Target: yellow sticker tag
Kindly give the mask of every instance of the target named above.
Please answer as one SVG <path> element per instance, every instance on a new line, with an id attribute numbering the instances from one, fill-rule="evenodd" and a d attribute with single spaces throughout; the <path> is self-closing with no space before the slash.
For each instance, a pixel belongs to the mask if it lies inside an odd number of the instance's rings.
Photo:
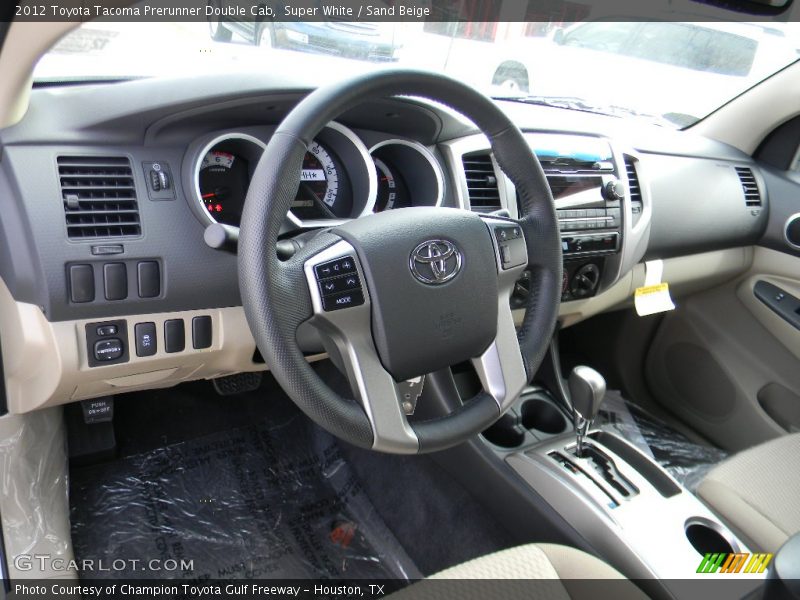
<path id="1" fill-rule="evenodd" d="M 661 283 L 655 285 L 640 287 L 635 290 L 635 296 L 642 296 L 664 292 L 668 293 L 669 289 L 668 283 Z"/>
<path id="2" fill-rule="evenodd" d="M 674 310 L 675 306 L 670 296 L 668 283 L 664 282 L 653 285 L 640 287 L 635 290 L 634 297 L 635 308 L 639 316 L 645 316 L 667 311 Z"/>

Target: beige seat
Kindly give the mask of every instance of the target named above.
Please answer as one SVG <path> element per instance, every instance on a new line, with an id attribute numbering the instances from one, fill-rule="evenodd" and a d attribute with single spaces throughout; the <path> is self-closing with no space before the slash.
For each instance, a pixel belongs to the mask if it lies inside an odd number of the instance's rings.
<path id="1" fill-rule="evenodd" d="M 698 486 L 697 493 L 730 527 L 754 552 L 775 552 L 792 535 L 800 531 L 800 434 L 791 434 L 764 443 L 737 454 L 715 467 Z"/>
<path id="2" fill-rule="evenodd" d="M 392 599 L 482 600 L 501 596 L 505 600 L 565 600 L 585 598 L 611 597 L 627 600 L 647 598 L 640 590 L 616 570 L 595 557 L 570 547 L 546 544 L 530 544 L 509 549 L 475 559 L 440 572 L 393 595 Z M 451 580 L 444 585 L 441 580 Z"/>

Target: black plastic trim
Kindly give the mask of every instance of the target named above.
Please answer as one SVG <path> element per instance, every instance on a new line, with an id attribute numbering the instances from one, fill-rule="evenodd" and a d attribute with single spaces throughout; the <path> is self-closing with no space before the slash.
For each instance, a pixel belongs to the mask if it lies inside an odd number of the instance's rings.
<path id="1" fill-rule="evenodd" d="M 2 351 L 2 341 L 0 338 L 0 417 L 8 414 L 6 383 L 4 371 Z M 0 539 L 3 537 L 0 533 Z"/>
<path id="2" fill-rule="evenodd" d="M 754 286 L 753 292 L 756 297 L 769 308 L 788 323 L 797 329 L 800 329 L 800 299 L 787 292 L 781 288 L 775 285 L 760 279 Z"/>

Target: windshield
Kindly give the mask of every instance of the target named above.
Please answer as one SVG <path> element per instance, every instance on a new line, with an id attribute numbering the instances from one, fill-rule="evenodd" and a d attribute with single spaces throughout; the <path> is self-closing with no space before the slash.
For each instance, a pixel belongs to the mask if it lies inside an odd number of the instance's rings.
<path id="1" fill-rule="evenodd" d="M 236 21 L 181 23 L 136 23 L 88 22 L 64 38 L 40 62 L 34 74 L 38 82 L 197 75 L 236 71 L 283 74 L 309 74 L 316 84 L 386 65 L 429 69 L 444 73 L 477 87 L 493 96 L 622 116 L 644 116 L 667 125 L 686 127 L 753 85 L 798 59 L 799 24 L 763 23 L 617 22 L 612 20 L 577 22 L 471 22 L 373 23 L 332 20 L 319 22 L 259 22 Z"/>

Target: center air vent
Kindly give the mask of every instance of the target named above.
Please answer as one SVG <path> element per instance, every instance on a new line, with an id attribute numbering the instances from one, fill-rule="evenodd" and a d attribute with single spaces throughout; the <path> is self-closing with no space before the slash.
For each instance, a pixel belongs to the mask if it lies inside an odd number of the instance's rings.
<path id="1" fill-rule="evenodd" d="M 746 205 L 749 207 L 756 207 L 761 206 L 762 203 L 757 183 L 753 173 L 751 169 L 746 167 L 734 167 L 741 183 L 745 199 Z"/>
<path id="2" fill-rule="evenodd" d="M 465 155 L 462 159 L 466 177 L 471 209 L 476 212 L 486 213 L 495 211 L 501 208 L 497 177 L 491 157 L 489 153 L 476 153 Z"/>
<path id="3" fill-rule="evenodd" d="M 133 175 L 129 160 L 124 157 L 82 157 L 59 157 L 57 161 L 68 235 L 69 239 L 88 239 L 137 236 L 141 234 L 141 227 Z"/>

